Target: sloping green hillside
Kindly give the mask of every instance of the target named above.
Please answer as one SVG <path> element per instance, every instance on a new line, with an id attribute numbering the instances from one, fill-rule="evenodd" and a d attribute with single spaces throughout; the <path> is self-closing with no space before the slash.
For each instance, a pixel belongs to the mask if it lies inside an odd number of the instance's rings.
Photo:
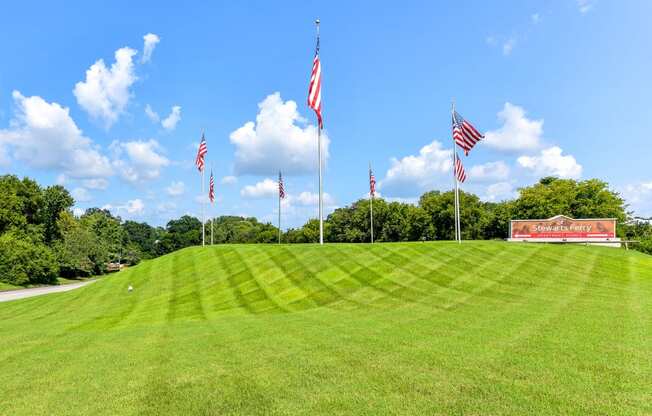
<path id="1" fill-rule="evenodd" d="M 227 246 L 186 249 L 135 267 L 75 291 L 0 304 L 0 415 L 259 414 L 309 415 L 320 414 L 652 414 L 652 257 L 633 252 L 578 246 L 551 246 L 481 242 L 475 243 L 429 243 L 311 246 Z"/>

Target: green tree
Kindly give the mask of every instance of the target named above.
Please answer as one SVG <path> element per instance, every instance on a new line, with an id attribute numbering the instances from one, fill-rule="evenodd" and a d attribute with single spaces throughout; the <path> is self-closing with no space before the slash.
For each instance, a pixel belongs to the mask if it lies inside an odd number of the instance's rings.
<path id="1" fill-rule="evenodd" d="M 93 260 L 97 258 L 104 258 L 98 252 L 98 243 L 94 234 L 90 231 L 82 226 L 79 220 L 65 210 L 60 215 L 57 225 L 62 237 L 53 244 L 53 248 L 59 265 L 60 272 L 63 277 L 71 278 L 91 275 L 97 268 Z"/>
<path id="2" fill-rule="evenodd" d="M 58 267 L 55 257 L 49 248 L 41 243 L 36 243 L 17 237 L 11 233 L 6 233 L 0 236 L 0 281 L 16 285 L 39 284 L 51 284 L 56 283 L 58 272 Z"/>
<path id="3" fill-rule="evenodd" d="M 123 254 L 124 231 L 121 226 L 121 218 L 112 216 L 107 210 L 89 209 L 81 216 L 80 221 L 83 228 L 92 234 L 97 243 L 90 257 L 93 262 L 95 274 L 102 274 L 106 272 L 108 263 L 120 260 Z"/>
<path id="4" fill-rule="evenodd" d="M 13 175 L 0 176 L 0 234 L 13 229 L 20 229 L 24 231 L 28 230 L 28 225 L 39 225 L 41 222 L 39 216 L 39 210 L 42 205 L 42 191 L 38 184 L 34 181 L 28 178 L 19 179 Z M 29 232 L 42 232 L 37 228 L 32 227 Z M 41 240 L 40 236 L 34 240 Z"/>
<path id="5" fill-rule="evenodd" d="M 41 213 L 42 221 L 44 225 L 44 238 L 46 243 L 49 244 L 61 238 L 61 233 L 57 226 L 57 222 L 61 213 L 71 208 L 74 204 L 74 200 L 69 193 L 63 186 L 56 185 L 46 188 L 43 192 L 43 207 Z"/>
<path id="6" fill-rule="evenodd" d="M 144 258 L 152 258 L 156 256 L 156 240 L 158 239 L 157 230 L 148 224 L 143 222 L 141 223 L 127 220 L 122 225 L 123 231 L 124 229 L 125 244 L 133 244 L 132 250 L 136 248 Z"/>
<path id="7" fill-rule="evenodd" d="M 520 189 L 520 196 L 514 201 L 512 214 L 514 218 L 525 219 L 544 219 L 559 215 L 564 215 L 574 218 L 615 218 L 621 223 L 625 221 L 627 217 L 624 200 L 620 197 L 618 193 L 610 190 L 607 183 L 596 179 L 591 179 L 579 182 L 571 179 L 560 179 L 552 177 L 541 178 L 537 184 Z"/>

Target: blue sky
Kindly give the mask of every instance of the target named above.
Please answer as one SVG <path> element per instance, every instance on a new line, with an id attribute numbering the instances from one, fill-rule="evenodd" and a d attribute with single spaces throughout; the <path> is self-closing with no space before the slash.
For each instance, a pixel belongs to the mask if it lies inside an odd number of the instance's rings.
<path id="1" fill-rule="evenodd" d="M 324 114 L 328 156 L 324 182 L 328 210 L 351 203 L 368 192 L 367 165 L 372 162 L 382 196 L 411 202 L 428 189 L 450 189 L 450 104 L 454 97 L 458 111 L 488 137 L 463 160 L 470 178 L 462 187 L 490 201 L 508 198 L 543 175 L 604 179 L 624 195 L 638 215 L 652 215 L 652 178 L 649 134 L 652 52 L 649 46 L 652 30 L 646 19 L 652 12 L 652 2 L 591 0 L 464 2 L 306 2 L 242 2 L 219 6 L 198 3 L 120 2 L 97 4 L 66 2 L 66 8 L 49 3 L 15 2 L 4 6 L 0 25 L 0 172 L 31 176 L 43 184 L 62 183 L 75 194 L 77 208 L 106 207 L 122 217 L 159 225 L 183 214 L 199 215 L 200 181 L 192 162 L 201 131 L 205 130 L 209 150 L 207 162 L 215 171 L 218 200 L 209 213 L 253 215 L 267 221 L 276 221 L 275 177 L 283 169 L 289 198 L 284 202 L 284 226 L 297 226 L 316 215 L 315 117 L 305 104 L 314 44 L 314 18 L 321 18 Z"/>

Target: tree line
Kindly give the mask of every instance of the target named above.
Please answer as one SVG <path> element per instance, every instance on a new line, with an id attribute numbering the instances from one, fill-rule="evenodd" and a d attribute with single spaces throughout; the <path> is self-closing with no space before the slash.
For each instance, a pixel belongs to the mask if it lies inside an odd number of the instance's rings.
<path id="1" fill-rule="evenodd" d="M 169 221 L 165 227 L 154 227 L 144 222 L 126 221 L 101 208 L 90 208 L 78 217 L 71 212 L 75 200 L 63 186 L 57 185 L 43 188 L 32 179 L 6 175 L 0 177 L 0 281 L 16 285 L 47 284 L 55 283 L 58 277 L 76 278 L 107 273 L 112 264 L 133 264 L 186 247 L 201 244 L 201 220 L 187 215 Z M 561 214 L 576 218 L 616 218 L 618 222 L 617 236 L 642 241 L 634 248 L 652 254 L 652 226 L 649 221 L 635 220 L 628 211 L 624 200 L 604 182 L 597 179 L 579 181 L 546 177 L 534 185 L 520 189 L 515 199 L 498 202 L 485 202 L 472 193 L 460 192 L 462 235 L 464 239 L 502 239 L 507 237 L 510 219 L 539 219 Z M 415 204 L 394 201 L 390 202 L 380 198 L 374 200 L 374 235 L 378 242 L 452 240 L 454 232 L 454 195 L 452 191 L 431 191 L 423 194 Z M 361 199 L 347 206 L 337 209 L 325 218 L 324 229 L 326 242 L 370 242 L 369 199 Z M 214 244 L 243 243 L 276 243 L 279 229 L 269 223 L 261 223 L 255 217 L 221 216 L 213 220 Z M 311 219 L 301 227 L 289 229 L 281 234 L 284 243 L 315 243 L 319 237 L 319 220 Z"/>

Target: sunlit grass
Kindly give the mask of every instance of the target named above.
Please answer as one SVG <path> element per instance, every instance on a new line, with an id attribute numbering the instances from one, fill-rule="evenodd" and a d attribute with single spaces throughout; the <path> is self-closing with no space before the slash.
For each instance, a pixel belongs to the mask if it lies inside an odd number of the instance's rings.
<path id="1" fill-rule="evenodd" d="M 652 414 L 652 257 L 614 249 L 577 246 L 551 246 L 480 242 L 476 243 L 419 243 L 360 245 L 246 245 L 186 249 L 140 265 L 75 291 L 0 304 L 0 414 L 16 415 L 85 414 L 215 414 L 370 414 Z M 136 289 L 127 293 L 129 283 Z"/>

